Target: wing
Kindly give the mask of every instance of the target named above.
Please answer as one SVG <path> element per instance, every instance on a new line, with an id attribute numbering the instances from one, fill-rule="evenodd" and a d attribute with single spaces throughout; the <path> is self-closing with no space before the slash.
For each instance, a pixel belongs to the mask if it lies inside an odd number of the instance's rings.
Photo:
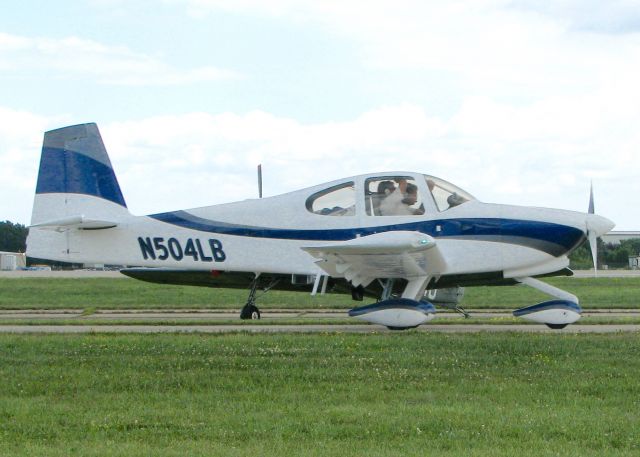
<path id="1" fill-rule="evenodd" d="M 414 278 L 439 276 L 445 269 L 446 263 L 436 244 L 436 240 L 430 236 L 420 232 L 410 231 L 390 231 L 366 236 L 347 241 L 315 246 L 310 246 L 301 248 L 319 260 L 315 263 L 331 277 L 344 277 L 357 287 L 361 284 L 364 288 L 376 278 L 404 278 L 410 280 Z"/>

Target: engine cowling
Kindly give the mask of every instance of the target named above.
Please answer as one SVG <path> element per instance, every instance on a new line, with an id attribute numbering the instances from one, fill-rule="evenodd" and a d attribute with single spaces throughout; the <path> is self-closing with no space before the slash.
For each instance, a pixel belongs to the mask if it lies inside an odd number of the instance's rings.
<path id="1" fill-rule="evenodd" d="M 374 304 L 355 308 L 349 311 L 349 316 L 357 318 L 368 322 L 385 326 L 393 330 L 401 330 L 414 328 L 424 323 L 429 321 L 435 317 L 436 310 L 432 303 L 424 301 L 419 301 L 401 298 L 385 300 Z"/>

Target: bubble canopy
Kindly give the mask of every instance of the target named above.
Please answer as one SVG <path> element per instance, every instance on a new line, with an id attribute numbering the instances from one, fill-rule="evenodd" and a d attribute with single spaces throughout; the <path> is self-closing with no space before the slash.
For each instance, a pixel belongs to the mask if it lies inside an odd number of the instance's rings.
<path id="1" fill-rule="evenodd" d="M 381 173 L 348 178 L 341 182 L 328 183 L 326 188 L 314 188 L 312 194 L 306 199 L 306 208 L 311 213 L 324 216 L 406 216 L 418 216 L 429 213 L 442 212 L 454 207 L 476 200 L 471 194 L 444 180 L 434 176 L 417 173 Z"/>

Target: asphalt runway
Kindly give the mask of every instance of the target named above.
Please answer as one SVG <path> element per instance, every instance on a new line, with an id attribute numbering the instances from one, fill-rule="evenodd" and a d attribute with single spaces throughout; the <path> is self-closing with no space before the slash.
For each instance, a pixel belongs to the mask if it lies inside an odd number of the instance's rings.
<path id="1" fill-rule="evenodd" d="M 91 314 L 85 314 L 80 309 L 62 309 L 58 310 L 0 310 L 0 319 L 6 322 L 0 326 L 0 333 L 147 333 L 228 333 L 237 332 L 260 333 L 395 333 L 383 326 L 363 323 L 344 324 L 344 319 L 348 318 L 345 310 L 264 310 L 259 324 L 247 321 L 240 323 L 237 310 L 214 311 L 208 310 L 100 310 Z M 423 324 L 417 331 L 447 333 L 510 332 L 529 333 L 595 333 L 640 332 L 640 324 L 581 324 L 571 325 L 561 330 L 553 330 L 543 325 L 529 324 L 470 324 L 460 323 L 440 324 L 437 320 L 462 319 L 459 314 L 452 312 L 440 312 L 432 323 Z M 594 317 L 640 317 L 640 310 L 597 310 L 583 313 L 583 321 Z M 471 311 L 471 319 L 511 317 L 511 313 L 504 310 Z M 5 323 L 13 320 L 38 320 L 42 325 L 15 324 Z M 309 320 L 309 324 L 283 324 L 278 322 L 286 319 Z M 319 319 L 337 319 L 335 324 L 328 323 L 318 324 L 312 321 Z M 73 321 L 70 325 L 56 325 L 55 321 L 63 320 Z M 153 325 L 159 321 L 177 322 L 171 325 Z M 226 324 L 211 322 L 211 320 L 226 320 Z M 110 323 L 96 325 L 95 320 Z M 238 319 L 238 324 L 227 322 Z M 189 321 L 188 325 L 178 322 Z M 87 319 L 93 322 L 83 324 Z"/>
<path id="2" fill-rule="evenodd" d="M 0 325 L 0 333 L 36 334 L 41 333 L 79 334 L 96 333 L 136 333 L 145 334 L 168 333 L 207 333 L 214 334 L 243 332 L 251 333 L 402 333 L 382 326 L 364 324 L 342 325 L 319 325 L 315 324 L 305 325 L 260 325 L 245 324 L 241 325 Z M 635 324 L 621 325 L 571 325 L 561 330 L 553 330 L 543 325 L 450 324 L 450 325 L 426 324 L 414 330 L 421 332 L 462 333 L 501 332 L 574 334 L 587 333 L 607 333 L 636 332 L 640 331 L 640 325 Z"/>
<path id="3" fill-rule="evenodd" d="M 108 310 L 98 310 L 90 314 L 85 314 L 83 309 L 52 309 L 50 310 L 0 310 L 0 320 L 22 319 L 71 320 L 105 320 L 113 321 L 121 320 L 129 322 L 138 320 L 143 321 L 175 321 L 186 320 L 190 321 L 207 320 L 229 320 L 238 319 L 240 310 L 172 309 L 152 310 L 130 309 Z M 276 321 L 282 319 L 348 319 L 347 310 L 319 310 L 315 309 L 303 310 L 285 309 L 273 310 L 261 310 L 262 316 L 262 321 Z M 582 318 L 601 317 L 629 317 L 640 318 L 640 309 L 607 309 L 599 310 L 583 311 Z M 512 318 L 511 312 L 503 309 L 487 310 L 469 310 L 470 317 L 476 319 L 501 318 Z M 451 311 L 439 311 L 436 316 L 437 320 L 444 319 L 461 318 L 461 314 Z"/>

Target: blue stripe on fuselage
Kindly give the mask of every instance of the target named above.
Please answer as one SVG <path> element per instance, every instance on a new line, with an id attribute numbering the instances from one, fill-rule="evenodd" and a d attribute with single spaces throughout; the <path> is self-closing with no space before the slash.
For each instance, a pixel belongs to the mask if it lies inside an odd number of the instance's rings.
<path id="1" fill-rule="evenodd" d="M 240 225 L 203 219 L 183 211 L 179 211 L 148 216 L 160 221 L 185 228 L 206 232 L 256 238 L 320 241 L 343 241 L 386 231 L 418 231 L 439 238 L 491 241 L 503 242 L 531 247 L 558 256 L 567 253 L 584 241 L 584 232 L 574 227 L 546 222 L 495 218 L 466 218 L 423 221 L 389 225 L 338 229 L 287 229 Z"/>

